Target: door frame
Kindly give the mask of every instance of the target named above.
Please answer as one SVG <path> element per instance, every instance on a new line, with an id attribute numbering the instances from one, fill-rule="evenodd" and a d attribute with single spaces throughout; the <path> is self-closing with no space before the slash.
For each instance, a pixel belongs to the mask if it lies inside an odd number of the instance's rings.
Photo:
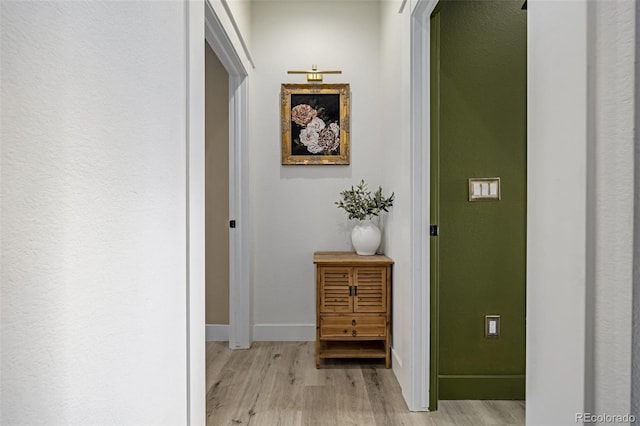
<path id="1" fill-rule="evenodd" d="M 429 231 L 430 217 L 429 209 L 430 179 L 429 154 L 430 121 L 430 17 L 440 0 L 418 0 L 413 5 L 411 16 L 411 191 L 411 279 L 410 286 L 412 319 L 410 352 L 411 378 L 408 400 L 410 411 L 429 411 L 430 346 L 430 296 L 429 291 L 430 263 Z"/>
<path id="2" fill-rule="evenodd" d="M 205 239 L 204 235 L 205 217 L 204 191 L 205 187 L 204 100 L 204 69 L 205 43 L 208 42 L 229 74 L 229 208 L 230 218 L 235 219 L 238 226 L 230 232 L 229 243 L 230 267 L 229 346 L 234 349 L 250 347 L 252 339 L 250 321 L 251 303 L 250 290 L 248 158 L 248 72 L 234 42 L 222 22 L 231 19 L 227 27 L 237 28 L 225 0 L 212 5 L 211 0 L 184 0 L 185 20 L 185 73 L 186 91 L 185 95 L 186 179 L 187 184 L 186 209 L 186 382 L 186 395 L 187 425 L 205 425 L 206 405 L 205 375 L 206 371 L 205 348 Z M 251 60 L 241 39 L 240 41 L 250 64 Z"/>
<path id="3" fill-rule="evenodd" d="M 205 38 L 229 75 L 229 217 L 236 221 L 236 228 L 230 228 L 229 240 L 229 348 L 234 349 L 245 349 L 250 347 L 252 340 L 250 322 L 251 304 L 249 274 L 249 217 L 248 204 L 249 200 L 248 181 L 248 122 L 247 118 L 248 108 L 248 72 L 224 27 L 221 18 L 209 0 L 206 0 L 204 20 L 205 28 Z M 231 16 L 226 7 L 225 12 Z"/>
<path id="4" fill-rule="evenodd" d="M 204 396 L 206 363 L 204 347 L 205 335 L 205 318 L 204 299 L 205 295 L 204 196 L 204 45 L 204 9 L 202 3 L 184 0 L 186 26 L 185 31 L 185 87 L 186 187 L 186 373 L 186 425 L 205 424 L 206 402 Z"/>

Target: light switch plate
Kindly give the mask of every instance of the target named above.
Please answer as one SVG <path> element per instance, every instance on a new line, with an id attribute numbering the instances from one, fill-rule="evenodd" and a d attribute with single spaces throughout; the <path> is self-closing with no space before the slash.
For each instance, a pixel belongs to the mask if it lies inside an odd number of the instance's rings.
<path id="1" fill-rule="evenodd" d="M 496 338 L 500 336 L 500 315 L 485 315 L 485 338 Z"/>
<path id="2" fill-rule="evenodd" d="M 501 200 L 501 184 L 500 177 L 495 177 L 493 178 L 469 178 L 469 201 L 490 200 Z"/>

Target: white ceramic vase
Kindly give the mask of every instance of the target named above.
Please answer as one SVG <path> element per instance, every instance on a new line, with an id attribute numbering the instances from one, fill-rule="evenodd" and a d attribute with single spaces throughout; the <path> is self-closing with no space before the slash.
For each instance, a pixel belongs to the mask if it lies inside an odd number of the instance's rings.
<path id="1" fill-rule="evenodd" d="M 381 233 L 379 227 L 370 220 L 362 220 L 357 223 L 352 230 L 351 237 L 353 245 L 358 255 L 374 255 L 379 247 L 381 240 Z"/>

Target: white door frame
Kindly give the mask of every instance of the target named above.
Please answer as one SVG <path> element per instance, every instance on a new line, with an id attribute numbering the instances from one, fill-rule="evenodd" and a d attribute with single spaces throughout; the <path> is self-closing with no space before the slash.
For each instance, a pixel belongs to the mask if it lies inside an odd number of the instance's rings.
<path id="1" fill-rule="evenodd" d="M 204 46 L 204 9 L 201 2 L 184 1 L 185 11 L 186 62 L 185 66 L 186 94 L 185 104 L 186 126 L 185 132 L 186 140 L 186 216 L 187 220 L 186 227 L 186 348 L 187 392 L 186 396 L 187 420 L 186 425 L 205 424 L 206 403 L 205 398 L 205 309 L 204 305 L 205 289 L 204 205 Z"/>
<path id="2" fill-rule="evenodd" d="M 430 17 L 439 0 L 418 0 L 414 5 L 411 17 L 411 152 L 412 156 L 411 171 L 411 269 L 412 273 L 410 285 L 411 289 L 412 311 L 411 341 L 410 350 L 411 380 L 408 405 L 411 411 L 427 411 L 429 402 L 430 330 L 430 288 L 429 284 L 430 270 L 429 226 L 430 222 L 430 162 L 429 147 L 430 121 Z"/>
<path id="3" fill-rule="evenodd" d="M 230 38 L 224 28 L 220 18 L 209 0 L 205 0 L 205 38 L 229 74 L 229 217 L 236 221 L 236 228 L 230 229 L 229 248 L 229 348 L 234 349 L 250 348 L 251 343 L 250 309 L 251 305 L 249 274 L 249 256 L 248 169 L 248 122 L 247 118 L 248 104 L 248 73 Z M 223 9 L 228 13 L 228 8 Z"/>
<path id="4" fill-rule="evenodd" d="M 222 24 L 218 13 L 208 0 L 184 0 L 185 7 L 186 67 L 186 102 L 187 212 L 187 286 L 186 290 L 187 352 L 187 425 L 205 425 L 206 402 L 205 376 L 206 372 L 205 349 L 205 215 L 204 192 L 205 187 L 204 100 L 204 72 L 205 38 L 229 74 L 229 158 L 230 190 L 229 208 L 230 218 L 236 220 L 237 227 L 231 230 L 229 240 L 230 268 L 229 344 L 231 348 L 248 348 L 251 344 L 250 312 L 251 306 L 249 273 L 248 152 L 248 110 L 247 71 Z"/>

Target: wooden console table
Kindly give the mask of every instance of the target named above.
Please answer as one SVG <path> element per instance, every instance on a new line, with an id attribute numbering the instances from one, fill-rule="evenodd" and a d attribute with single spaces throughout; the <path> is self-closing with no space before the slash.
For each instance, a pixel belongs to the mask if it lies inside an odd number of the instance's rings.
<path id="1" fill-rule="evenodd" d="M 325 358 L 384 358 L 386 367 L 390 369 L 390 330 L 391 266 L 395 261 L 383 255 L 362 256 L 349 252 L 316 252 L 313 257 L 316 268 L 316 368 L 320 368 L 320 359 Z"/>

